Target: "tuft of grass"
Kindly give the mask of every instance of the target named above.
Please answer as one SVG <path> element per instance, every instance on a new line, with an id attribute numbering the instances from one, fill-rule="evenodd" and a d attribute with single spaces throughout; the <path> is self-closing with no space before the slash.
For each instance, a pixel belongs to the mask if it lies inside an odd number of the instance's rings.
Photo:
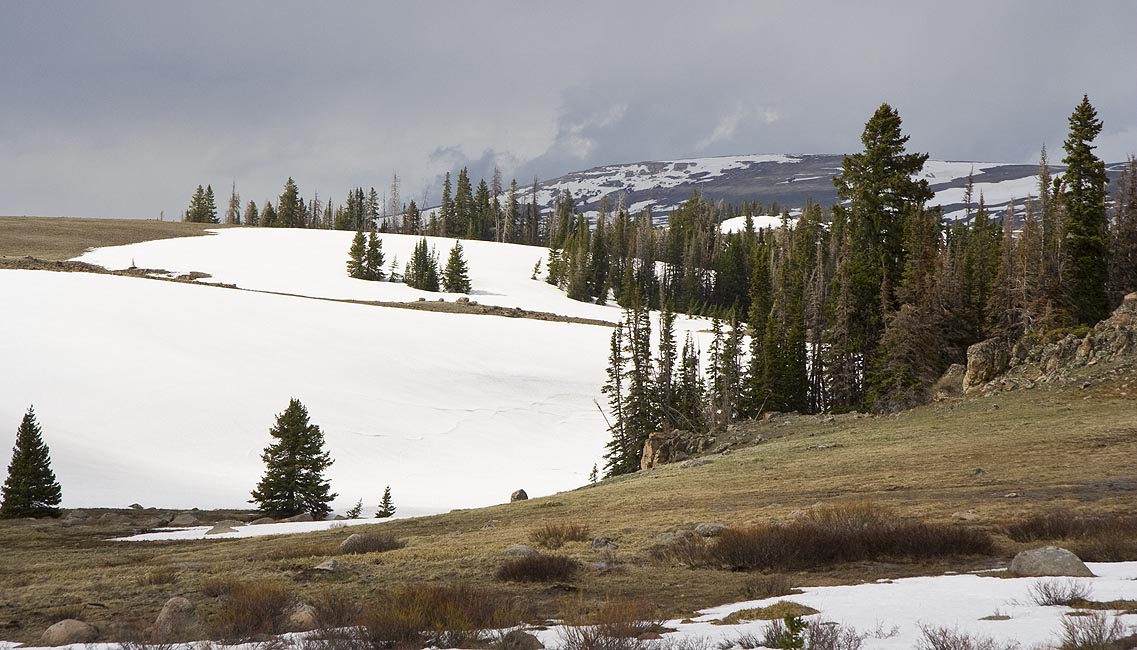
<path id="1" fill-rule="evenodd" d="M 559 522 L 557 523 L 547 523 L 532 531 L 529 536 L 530 540 L 539 546 L 550 549 L 557 549 L 563 546 L 568 541 L 585 541 L 589 539 L 590 532 L 588 526 L 572 522 Z"/>
<path id="2" fill-rule="evenodd" d="M 523 621 L 527 614 L 524 608 L 494 592 L 464 584 L 405 584 L 381 593 L 358 616 L 372 647 L 390 647 L 427 644 L 435 647 L 446 648 L 478 646 L 487 640 L 489 630 L 513 626 Z"/>
<path id="3" fill-rule="evenodd" d="M 177 581 L 178 573 L 176 569 L 169 565 L 162 565 L 148 572 L 139 578 L 138 583 L 141 586 L 164 585 L 171 584 Z"/>
<path id="4" fill-rule="evenodd" d="M 233 584 L 228 594 L 222 601 L 213 622 L 213 631 L 217 637 L 225 639 L 247 639 L 262 635 L 269 635 L 281 632 L 282 619 L 286 608 L 292 603 L 293 597 L 289 590 L 281 584 L 270 580 L 258 580 Z"/>
<path id="5" fill-rule="evenodd" d="M 521 557 L 507 560 L 501 564 L 494 576 L 499 580 L 514 582 L 547 582 L 570 581 L 580 568 L 580 562 L 567 556 L 538 554 L 533 556 Z"/>
<path id="6" fill-rule="evenodd" d="M 819 610 L 791 601 L 783 600 L 766 607 L 745 609 L 734 612 L 714 623 L 721 625 L 736 625 L 744 622 L 766 620 L 781 620 L 787 617 L 801 617 L 820 613 Z"/>
<path id="7" fill-rule="evenodd" d="M 921 626 L 921 637 L 915 646 L 917 650 L 1017 650 L 1022 647 L 1016 641 L 997 641 L 991 638 L 977 635 L 973 636 L 955 629 L 943 627 L 931 627 Z"/>
<path id="8" fill-rule="evenodd" d="M 1032 599 L 1038 606 L 1074 606 L 1074 603 L 1088 601 L 1091 596 L 1091 589 L 1089 585 L 1075 580 L 1043 580 L 1035 583 L 1031 586 L 1029 592 Z"/>

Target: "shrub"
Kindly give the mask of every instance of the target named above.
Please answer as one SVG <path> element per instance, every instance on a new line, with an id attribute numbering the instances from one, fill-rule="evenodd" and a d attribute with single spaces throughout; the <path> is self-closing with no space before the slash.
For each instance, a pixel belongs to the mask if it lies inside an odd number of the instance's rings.
<path id="1" fill-rule="evenodd" d="M 375 552 L 383 552 L 402 548 L 406 546 L 406 542 L 388 533 L 360 533 L 347 538 L 351 540 L 349 545 L 342 545 L 337 549 L 338 554 L 357 554 Z"/>
<path id="2" fill-rule="evenodd" d="M 567 581 L 572 579 L 580 567 L 579 562 L 566 556 L 540 554 L 532 556 L 520 557 L 504 561 L 495 574 L 498 580 L 517 582 L 544 582 Z"/>
<path id="3" fill-rule="evenodd" d="M 1112 650 L 1118 647 L 1118 642 L 1122 641 L 1126 630 L 1119 619 L 1099 612 L 1095 612 L 1085 615 L 1063 617 L 1059 643 L 1060 650 Z"/>
<path id="4" fill-rule="evenodd" d="M 569 541 L 588 541 L 590 533 L 589 528 L 584 525 L 568 522 L 544 524 L 530 533 L 530 540 L 534 543 L 545 548 L 552 549 L 559 548 Z"/>
<path id="5" fill-rule="evenodd" d="M 150 571 L 143 576 L 139 578 L 139 584 L 143 586 L 150 585 L 161 585 L 170 584 L 176 582 L 178 573 L 175 568 L 169 565 L 163 565 Z"/>
<path id="6" fill-rule="evenodd" d="M 1088 601 L 1091 596 L 1091 589 L 1089 585 L 1073 580 L 1045 580 L 1034 583 L 1030 588 L 1030 594 L 1033 601 L 1040 606 L 1071 606 L 1080 601 Z"/>
<path id="7" fill-rule="evenodd" d="M 354 625 L 359 618 L 363 610 L 362 606 L 358 599 L 345 591 L 328 589 L 318 593 L 312 598 L 310 603 L 316 611 L 316 620 L 318 628 L 323 629 L 341 628 Z"/>
<path id="8" fill-rule="evenodd" d="M 1113 514 L 1094 516 L 1076 515 L 1062 509 L 1029 516 L 1005 527 L 1004 532 L 1015 541 L 1024 542 L 1064 540 L 1066 546 L 1085 561 L 1124 561 L 1137 560 L 1137 516 Z"/>
<path id="9" fill-rule="evenodd" d="M 1018 643 L 1013 641 L 1003 642 L 997 641 L 988 637 L 974 636 L 944 627 L 927 627 L 921 626 L 922 638 L 917 642 L 916 650 L 1016 650 L 1021 647 Z"/>
<path id="10" fill-rule="evenodd" d="M 755 600 L 801 593 L 800 590 L 795 588 L 790 578 L 784 574 L 776 573 L 774 574 L 763 574 L 752 576 L 745 581 L 742 588 L 742 593 L 746 598 Z"/>
<path id="11" fill-rule="evenodd" d="M 647 633 L 658 633 L 664 630 L 664 620 L 650 603 L 642 600 L 611 600 L 604 603 L 591 617 L 592 621 L 605 636 L 616 638 L 635 638 Z"/>
<path id="12" fill-rule="evenodd" d="M 451 585 L 411 584 L 397 587 L 382 593 L 364 610 L 360 618 L 370 642 L 379 647 L 424 643 L 443 648 L 476 645 L 486 640 L 486 630 L 501 628 L 516 624 L 524 619 L 526 613 L 521 607 L 509 603 L 498 594 L 463 584 Z"/>
<path id="13" fill-rule="evenodd" d="M 217 598 L 216 597 L 228 596 L 239 583 L 235 578 L 228 576 L 210 576 L 203 581 L 200 590 L 205 596 Z"/>
<path id="14" fill-rule="evenodd" d="M 231 639 L 248 638 L 259 635 L 278 633 L 284 611 L 292 601 L 292 596 L 284 586 L 278 583 L 267 581 L 256 581 L 233 584 L 227 596 L 223 598 L 214 621 L 214 631 L 220 638 Z"/>

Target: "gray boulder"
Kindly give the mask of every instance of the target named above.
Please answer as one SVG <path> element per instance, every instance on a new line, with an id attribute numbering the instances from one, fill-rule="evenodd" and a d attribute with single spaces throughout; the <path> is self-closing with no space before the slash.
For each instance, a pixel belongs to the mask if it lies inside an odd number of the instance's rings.
<path id="1" fill-rule="evenodd" d="M 57 646 L 73 644 L 94 642 L 98 636 L 98 630 L 92 625 L 76 619 L 66 619 L 53 624 L 44 631 L 40 639 L 46 646 Z"/>
<path id="2" fill-rule="evenodd" d="M 726 525 L 719 523 L 705 522 L 707 523 L 700 523 L 695 527 L 694 532 L 701 537 L 716 537 L 720 535 L 722 531 L 726 529 Z"/>
<path id="3" fill-rule="evenodd" d="M 261 517 L 250 522 L 250 525 L 259 525 L 276 523 L 276 520 L 270 517 Z"/>
<path id="4" fill-rule="evenodd" d="M 601 537 L 591 540 L 591 548 L 594 550 L 614 550 L 619 548 L 619 545 L 607 538 Z"/>
<path id="5" fill-rule="evenodd" d="M 219 524 L 214 526 L 204 534 L 207 535 L 216 535 L 221 534 L 232 533 L 237 532 L 236 529 L 230 526 L 222 525 Z"/>
<path id="6" fill-rule="evenodd" d="M 163 607 L 151 629 L 151 638 L 156 641 L 172 641 L 191 635 L 197 624 L 195 607 L 187 598 L 176 596 L 169 599 Z"/>
<path id="7" fill-rule="evenodd" d="M 346 570 L 346 567 L 334 559 L 330 559 L 313 567 L 314 570 L 332 573 L 338 573 Z"/>
<path id="8" fill-rule="evenodd" d="M 1013 560 L 1010 566 L 1010 571 L 1013 575 L 1021 577 L 1063 576 L 1078 577 L 1093 577 L 1093 573 L 1087 567 L 1074 553 L 1062 548 L 1050 546 L 1020 552 Z"/>
<path id="9" fill-rule="evenodd" d="M 509 547 L 504 550 L 504 554 L 511 556 L 522 557 L 530 557 L 539 555 L 539 552 L 531 546 L 517 544 Z"/>
<path id="10" fill-rule="evenodd" d="M 524 489 L 519 489 L 511 494 L 510 502 L 515 502 L 519 501 L 528 500 L 529 497 Z"/>
<path id="11" fill-rule="evenodd" d="M 169 527 L 190 527 L 198 525 L 200 521 L 197 517 L 190 513 L 183 512 L 174 517 L 169 523 Z"/>
<path id="12" fill-rule="evenodd" d="M 545 647 L 535 635 L 519 630 L 512 630 L 503 636 L 500 643 L 501 650 L 543 650 Z"/>
<path id="13" fill-rule="evenodd" d="M 348 554 L 363 553 L 368 551 L 368 539 L 366 535 L 359 533 L 355 533 L 350 535 L 341 542 L 337 549 L 337 554 Z"/>
<path id="14" fill-rule="evenodd" d="M 309 512 L 305 512 L 300 514 L 280 520 L 282 522 L 309 522 L 314 521 L 314 517 Z"/>
<path id="15" fill-rule="evenodd" d="M 318 627 L 317 612 L 315 608 L 305 603 L 301 602 L 296 605 L 287 611 L 284 623 L 284 630 L 287 632 L 306 632 L 314 630 Z"/>

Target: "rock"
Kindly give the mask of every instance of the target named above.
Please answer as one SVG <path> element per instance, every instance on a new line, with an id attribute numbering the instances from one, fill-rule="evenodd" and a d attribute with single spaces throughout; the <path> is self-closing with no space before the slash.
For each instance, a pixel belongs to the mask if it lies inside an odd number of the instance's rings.
<path id="1" fill-rule="evenodd" d="M 197 517 L 190 513 L 185 513 L 183 512 L 174 517 L 169 523 L 169 527 L 190 527 L 198 525 L 200 521 Z"/>
<path id="2" fill-rule="evenodd" d="M 341 542 L 337 549 L 337 554 L 351 554 L 367 552 L 368 548 L 368 539 L 366 535 L 359 533 L 355 533 L 350 535 Z"/>
<path id="3" fill-rule="evenodd" d="M 974 521 L 978 519 L 978 515 L 972 511 L 961 511 L 952 514 L 952 519 L 956 521 L 966 522 L 970 522 Z"/>
<path id="4" fill-rule="evenodd" d="M 1009 345 L 1003 338 L 991 338 L 972 345 L 967 350 L 967 366 L 962 382 L 962 388 L 964 392 L 969 392 L 989 382 L 1006 371 L 1009 367 L 1010 359 Z"/>
<path id="5" fill-rule="evenodd" d="M 641 470 L 647 470 L 669 462 L 676 437 L 672 432 L 651 432 L 645 442 L 641 456 Z"/>
<path id="6" fill-rule="evenodd" d="M 242 527 L 246 525 L 246 523 L 242 521 L 234 520 L 223 520 L 214 524 L 214 526 L 219 527 L 228 527 L 233 528 Z"/>
<path id="7" fill-rule="evenodd" d="M 504 554 L 512 556 L 523 557 L 530 557 L 539 555 L 539 552 L 531 546 L 517 544 L 509 547 L 504 550 Z"/>
<path id="8" fill-rule="evenodd" d="M 98 630 L 92 625 L 76 619 L 66 619 L 53 624 L 44 631 L 40 639 L 46 646 L 57 646 L 82 643 L 90 643 L 95 641 L 98 635 Z"/>
<path id="9" fill-rule="evenodd" d="M 462 296 L 457 299 L 456 302 L 461 303 L 469 303 L 471 299 L 467 296 Z"/>
<path id="10" fill-rule="evenodd" d="M 254 520 L 249 525 L 260 525 L 267 524 L 276 523 L 276 520 L 270 517 L 262 517 Z"/>
<path id="11" fill-rule="evenodd" d="M 488 520 L 481 528 L 481 530 L 490 530 L 495 529 L 497 524 L 497 520 Z"/>
<path id="12" fill-rule="evenodd" d="M 1088 567 L 1073 553 L 1063 548 L 1048 546 L 1021 552 L 1014 558 L 1010 566 L 1010 571 L 1013 575 L 1021 577 L 1061 576 L 1082 577 L 1094 577 Z"/>
<path id="13" fill-rule="evenodd" d="M 285 518 L 280 520 L 280 522 L 309 522 L 314 521 L 314 517 L 309 512 L 305 512 L 291 517 Z"/>
<path id="14" fill-rule="evenodd" d="M 313 567 L 313 570 L 334 573 L 345 571 L 346 567 L 334 559 L 330 559 Z"/>
<path id="15" fill-rule="evenodd" d="M 500 642 L 500 650 L 543 650 L 545 646 L 540 641 L 535 635 L 519 630 L 512 630 L 503 636 Z"/>
<path id="16" fill-rule="evenodd" d="M 214 525 L 210 530 L 206 531 L 205 535 L 216 535 L 237 532 L 235 528 L 228 526 L 218 525 Z"/>
<path id="17" fill-rule="evenodd" d="M 717 537 L 727 526 L 720 523 L 701 523 L 696 526 L 694 530 L 696 534 L 702 537 Z"/>
<path id="18" fill-rule="evenodd" d="M 619 545 L 606 538 L 600 537 L 601 538 L 596 538 L 591 541 L 591 548 L 594 550 L 614 550 L 619 548 Z"/>
<path id="19" fill-rule="evenodd" d="M 318 627 L 317 612 L 315 608 L 305 603 L 300 602 L 288 610 L 285 615 L 284 626 L 284 632 L 306 632 L 314 630 Z"/>
<path id="20" fill-rule="evenodd" d="M 510 502 L 515 502 L 519 501 L 528 500 L 529 497 L 524 489 L 520 489 L 513 492 L 510 497 Z"/>
<path id="21" fill-rule="evenodd" d="M 683 462 L 678 466 L 685 469 L 698 467 L 706 465 L 711 464 L 711 461 L 703 459 L 694 459 Z"/>
<path id="22" fill-rule="evenodd" d="M 988 473 L 983 469 L 978 467 L 971 470 L 970 475 L 975 478 L 978 478 L 986 475 Z"/>
<path id="23" fill-rule="evenodd" d="M 183 597 L 176 596 L 169 599 L 163 607 L 151 629 L 151 638 L 156 641 L 171 641 L 184 638 L 192 633 L 197 624 L 195 608 L 191 601 Z"/>
<path id="24" fill-rule="evenodd" d="M 144 509 L 143 506 L 137 503 L 133 503 L 128 506 L 131 509 L 140 510 Z"/>
<path id="25" fill-rule="evenodd" d="M 933 395 L 937 400 L 962 394 L 964 386 L 964 378 L 966 374 L 966 367 L 960 364 L 952 364 L 938 380 L 933 385 L 931 390 Z"/>

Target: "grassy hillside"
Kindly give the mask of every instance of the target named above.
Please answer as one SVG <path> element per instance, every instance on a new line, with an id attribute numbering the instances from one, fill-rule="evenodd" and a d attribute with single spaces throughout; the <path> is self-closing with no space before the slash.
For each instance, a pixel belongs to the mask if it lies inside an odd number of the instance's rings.
<path id="1" fill-rule="evenodd" d="M 122 245 L 158 239 L 204 235 L 206 229 L 220 227 L 215 224 L 119 219 L 95 219 L 52 217 L 0 217 L 0 259 L 25 257 L 29 256 L 44 260 L 65 260 L 78 256 L 90 248 Z"/>
<path id="2" fill-rule="evenodd" d="M 30 641 L 54 620 L 75 614 L 103 628 L 148 625 L 169 596 L 186 595 L 209 621 L 219 607 L 218 584 L 232 581 L 279 584 L 295 596 L 312 600 L 330 592 L 364 600 L 380 589 L 403 583 L 459 581 L 522 597 L 540 618 L 554 616 L 608 599 L 641 599 L 670 616 L 752 595 L 754 575 L 712 568 L 690 568 L 679 561 L 654 559 L 652 551 L 664 534 L 710 522 L 741 526 L 781 519 L 817 504 L 868 500 L 893 509 L 897 517 L 981 527 L 996 534 L 997 550 L 993 556 L 918 562 L 858 562 L 791 573 L 796 584 L 825 584 L 998 565 L 1023 546 L 1002 534 L 1002 526 L 1032 513 L 1066 509 L 1085 515 L 1129 510 L 1137 487 L 1132 461 L 1137 455 L 1137 409 L 1132 408 L 1137 375 L 1132 368 L 1093 369 L 1098 379 L 1078 377 L 1074 385 L 941 402 L 893 416 L 778 416 L 764 423 L 746 423 L 720 436 L 715 445 L 738 445 L 727 452 L 708 455 L 705 464 L 672 465 L 546 498 L 419 519 L 387 522 L 375 527 L 407 542 L 401 550 L 337 557 L 350 571 L 325 577 L 307 570 L 329 557 L 343 537 L 372 527 L 355 527 L 300 536 L 199 542 L 127 543 L 100 540 L 138 528 L 130 523 L 63 527 L 57 522 L 13 521 L 0 524 L 2 602 L 0 606 L 0 637 Z M 585 566 L 574 579 L 554 584 L 502 583 L 493 577 L 509 545 L 533 543 L 529 535 L 541 525 L 575 523 L 619 545 L 618 549 L 593 550 L 589 541 L 568 542 L 559 552 L 581 560 Z"/>

